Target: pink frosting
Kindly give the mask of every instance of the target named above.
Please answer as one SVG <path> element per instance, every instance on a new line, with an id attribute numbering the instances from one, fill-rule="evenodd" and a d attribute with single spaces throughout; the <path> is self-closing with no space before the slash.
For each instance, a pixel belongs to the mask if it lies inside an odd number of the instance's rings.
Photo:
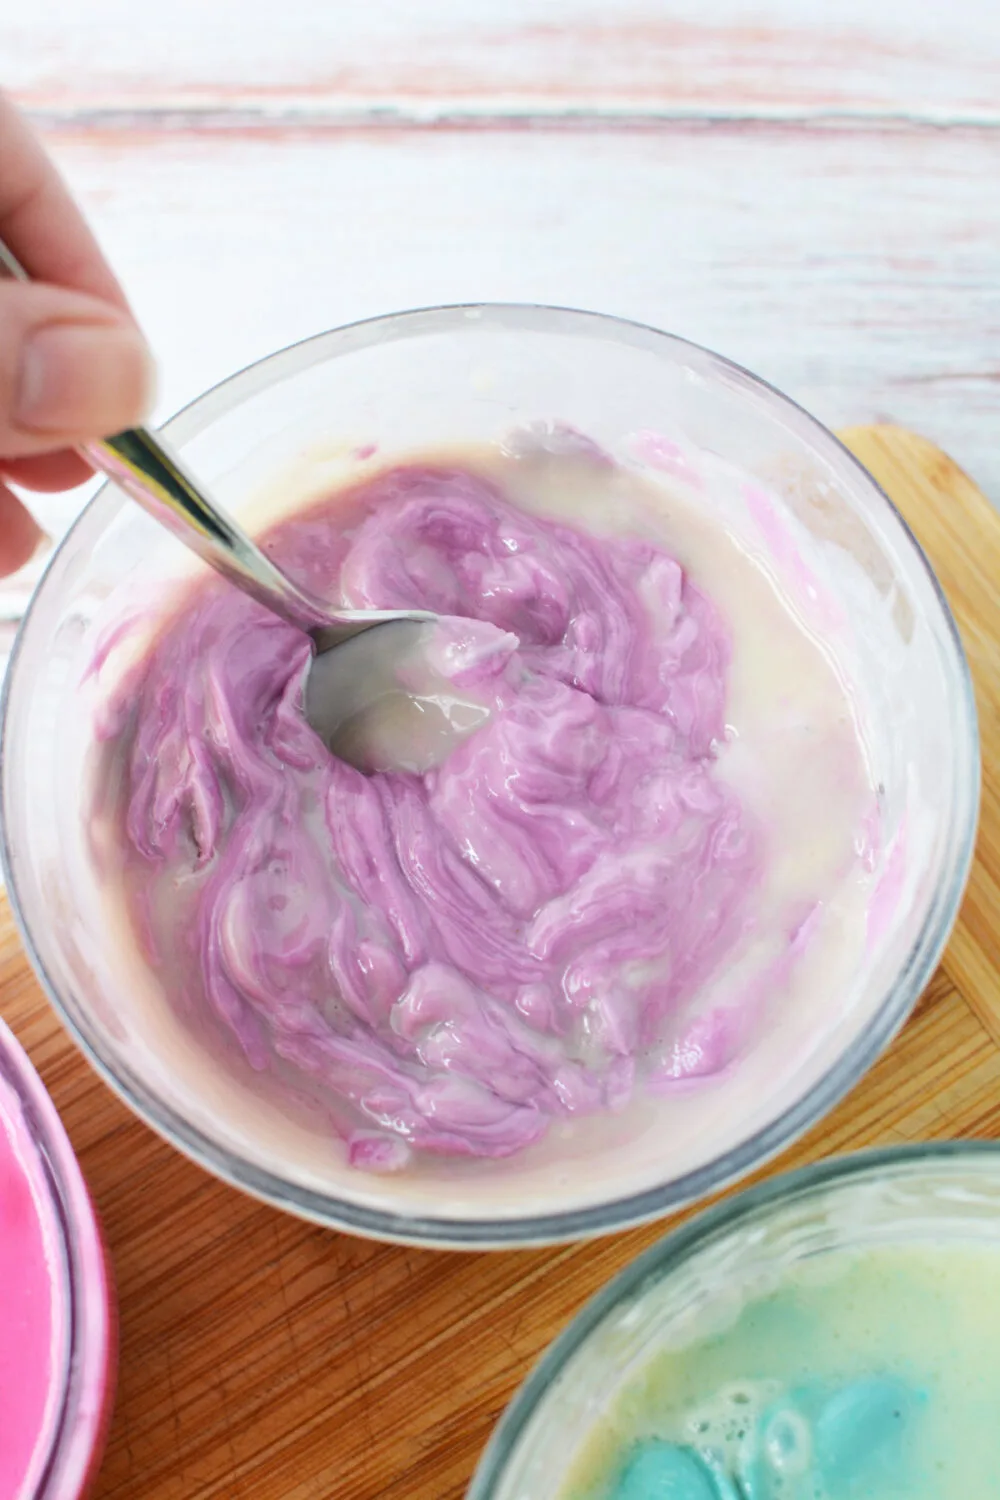
<path id="1" fill-rule="evenodd" d="M 351 494 L 282 524 L 269 535 L 267 548 L 309 587 L 361 607 L 426 606 L 450 618 L 430 648 L 436 672 L 490 708 L 490 719 L 424 776 L 392 770 L 366 776 L 332 756 L 303 720 L 302 691 L 310 655 L 307 640 L 234 591 L 213 582 L 198 590 L 124 687 L 106 728 L 124 772 L 123 816 L 130 898 L 144 942 L 183 1011 L 237 1042 L 245 1058 L 324 1111 L 357 1165 L 378 1171 L 402 1166 L 412 1150 L 505 1156 L 539 1139 L 554 1118 L 624 1106 L 641 1078 L 660 1088 L 720 1070 L 732 1057 L 724 1015 L 699 1015 L 692 1002 L 749 929 L 761 857 L 758 835 L 714 763 L 723 732 L 729 640 L 721 615 L 668 554 L 643 540 L 598 537 L 518 511 L 487 481 L 462 470 L 405 467 L 376 477 Z"/>

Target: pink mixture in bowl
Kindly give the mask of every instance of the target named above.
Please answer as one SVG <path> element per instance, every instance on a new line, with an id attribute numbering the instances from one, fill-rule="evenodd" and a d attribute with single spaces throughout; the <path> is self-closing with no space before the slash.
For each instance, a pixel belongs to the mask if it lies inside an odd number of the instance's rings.
<path id="1" fill-rule="evenodd" d="M 429 463 L 396 466 L 276 526 L 267 548 L 315 593 L 363 608 L 427 607 L 445 618 L 425 645 L 414 691 L 423 707 L 464 726 L 428 765 L 412 728 L 377 742 L 370 776 L 331 754 L 302 715 L 309 641 L 232 588 L 210 581 L 194 591 L 106 702 L 98 727 L 106 748 L 100 828 L 108 828 L 119 881 L 151 969 L 168 978 L 172 1003 L 295 1101 L 310 1100 L 359 1169 L 399 1170 L 414 1154 L 505 1158 L 541 1141 L 553 1122 L 622 1110 L 633 1100 L 725 1072 L 769 990 L 780 991 L 831 890 L 831 874 L 806 874 L 766 917 L 760 891 L 774 871 L 773 833 L 719 768 L 727 747 L 732 627 L 718 606 L 662 544 L 638 533 L 597 533 L 511 504 L 501 477 L 520 473 L 518 457 L 490 474 L 487 454 L 480 469 Z M 821 713 L 793 726 L 836 780 L 829 815 L 856 818 L 835 837 L 836 878 L 861 870 L 860 842 L 870 801 L 851 719 L 831 687 Z M 629 485 L 599 453 L 528 456 L 552 486 Z M 697 1005 L 712 983 L 742 961 L 748 974 L 731 1003 Z"/>
<path id="2" fill-rule="evenodd" d="M 100 1457 L 113 1388 L 114 1350 L 114 1313 L 103 1248 L 93 1209 L 71 1148 L 51 1101 L 21 1048 L 0 1021 L 0 1500 L 78 1500 L 86 1491 Z"/>

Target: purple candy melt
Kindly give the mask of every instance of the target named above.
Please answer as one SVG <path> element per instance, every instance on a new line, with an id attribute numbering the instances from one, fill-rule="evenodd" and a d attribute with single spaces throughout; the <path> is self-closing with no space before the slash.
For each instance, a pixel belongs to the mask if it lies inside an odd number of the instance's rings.
<path id="1" fill-rule="evenodd" d="M 759 842 L 734 793 L 717 774 L 714 749 L 723 735 L 729 639 L 720 614 L 667 554 L 644 540 L 595 536 L 518 511 L 487 481 L 463 470 L 398 468 L 272 531 L 268 550 L 313 588 L 358 607 L 425 607 L 450 617 L 432 650 L 435 670 L 481 696 L 492 716 L 425 776 L 393 771 L 367 776 L 332 757 L 304 721 L 301 695 L 310 652 L 305 638 L 232 590 L 211 582 L 194 595 L 129 681 L 130 713 L 109 715 L 125 770 L 125 827 L 134 918 L 176 962 L 178 999 L 190 1013 L 209 1014 L 255 1069 L 275 1071 L 328 1102 L 357 1167 L 394 1170 L 415 1150 L 488 1157 L 509 1156 L 541 1138 L 553 1118 L 624 1107 L 645 1075 L 704 1076 L 731 1062 L 722 1023 L 693 1012 L 694 998 L 746 932 L 760 868 Z"/>

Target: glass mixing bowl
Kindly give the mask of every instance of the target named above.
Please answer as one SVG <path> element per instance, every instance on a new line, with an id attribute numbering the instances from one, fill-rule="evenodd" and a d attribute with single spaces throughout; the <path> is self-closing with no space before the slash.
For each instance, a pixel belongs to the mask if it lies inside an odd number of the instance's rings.
<path id="1" fill-rule="evenodd" d="M 467 1500 L 554 1500 L 570 1477 L 596 1426 L 660 1350 L 684 1345 L 721 1328 L 749 1301 L 777 1289 L 790 1269 L 809 1258 L 821 1279 L 823 1256 L 873 1247 L 953 1244 L 1000 1246 L 1000 1145 L 958 1142 L 910 1146 L 837 1158 L 775 1178 L 735 1196 L 666 1236 L 603 1288 L 553 1344 L 513 1400 L 498 1425 L 467 1491 Z"/>
<path id="2" fill-rule="evenodd" d="M 25 1133 L 37 1160 L 24 1163 L 34 1196 L 35 1212 L 50 1245 L 54 1330 L 51 1376 L 46 1414 L 23 1491 L 24 1500 L 80 1500 L 88 1492 L 101 1458 L 113 1396 L 117 1350 L 117 1327 L 114 1296 L 98 1222 L 74 1152 L 54 1106 L 31 1063 L 5 1024 L 0 1020 L 0 1112 L 8 1119 L 15 1142 Z M 14 1305 L 4 1311 L 16 1318 L 26 1311 Z M 3 1204 L 0 1200 L 0 1229 L 3 1233 Z"/>
<path id="3" fill-rule="evenodd" d="M 504 1163 L 429 1163 L 420 1171 L 380 1177 L 353 1171 L 316 1137 L 277 1146 L 284 1125 L 269 1103 L 209 1066 L 135 956 L 126 926 L 102 899 L 83 837 L 91 722 L 83 683 L 98 633 L 130 608 L 147 612 L 202 565 L 110 485 L 100 491 L 60 546 L 31 604 L 7 678 L 2 735 L 3 854 L 12 901 L 34 966 L 64 1022 L 102 1075 L 145 1120 L 207 1168 L 263 1198 L 323 1223 L 379 1237 L 441 1245 L 511 1245 L 592 1235 L 662 1214 L 758 1166 L 826 1112 L 853 1085 L 905 1020 L 940 956 L 958 907 L 973 848 L 979 778 L 975 713 L 968 672 L 950 613 L 925 558 L 890 501 L 839 442 L 800 408 L 745 371 L 692 344 L 646 327 L 592 314 L 542 307 L 480 306 L 417 310 L 317 336 L 253 365 L 193 403 L 164 430 L 225 505 L 252 527 L 361 472 L 374 444 L 383 458 L 438 446 L 496 441 L 527 423 L 568 422 L 624 463 L 635 463 L 636 440 L 656 433 L 719 458 L 768 488 L 778 509 L 769 522 L 777 571 L 792 557 L 798 607 L 850 684 L 879 801 L 883 848 L 877 871 L 877 918 L 841 1006 L 788 1049 L 775 1039 L 753 1056 L 761 1085 L 737 1115 L 709 1107 L 693 1130 L 681 1099 L 636 1141 L 596 1125 L 573 1170 L 558 1171 L 540 1148 Z M 762 545 L 740 483 L 715 501 L 719 522 L 758 553 Z"/>

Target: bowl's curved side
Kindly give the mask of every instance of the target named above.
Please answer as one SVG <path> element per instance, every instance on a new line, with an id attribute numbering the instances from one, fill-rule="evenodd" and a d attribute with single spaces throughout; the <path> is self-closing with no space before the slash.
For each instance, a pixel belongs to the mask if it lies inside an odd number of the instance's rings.
<path id="1" fill-rule="evenodd" d="M 15 917 L 32 964 L 56 1011 L 94 1067 L 127 1104 L 166 1139 L 217 1176 L 277 1206 L 311 1220 L 375 1238 L 446 1247 L 500 1247 L 588 1237 L 656 1217 L 713 1192 L 776 1155 L 842 1098 L 903 1025 L 935 967 L 956 917 L 973 855 L 979 782 L 978 738 L 971 680 L 954 621 L 927 560 L 892 503 L 842 444 L 802 409 L 745 370 L 696 345 L 639 324 L 569 309 L 504 305 L 421 310 L 373 320 L 317 336 L 270 356 L 218 385 L 172 419 L 165 429 L 174 441 L 185 442 L 205 431 L 222 413 L 307 369 L 376 345 L 494 325 L 509 332 L 541 330 L 570 338 L 599 338 L 683 360 L 701 379 L 717 379 L 807 441 L 842 485 L 864 493 L 867 503 L 925 579 L 951 701 L 956 749 L 944 814 L 951 830 L 948 854 L 920 928 L 899 974 L 866 1026 L 807 1093 L 733 1149 L 667 1183 L 581 1209 L 519 1218 L 460 1219 L 383 1211 L 294 1184 L 221 1146 L 209 1134 L 168 1107 L 146 1080 L 119 1059 L 112 1066 L 83 1001 L 54 979 L 50 950 L 59 937 L 29 885 L 30 838 L 21 836 L 29 794 L 31 749 L 22 730 L 31 696 L 33 663 L 44 654 L 47 617 L 67 579 L 127 502 L 106 486 L 91 502 L 53 557 L 26 614 L 4 685 L 0 717 L 0 855 Z"/>

